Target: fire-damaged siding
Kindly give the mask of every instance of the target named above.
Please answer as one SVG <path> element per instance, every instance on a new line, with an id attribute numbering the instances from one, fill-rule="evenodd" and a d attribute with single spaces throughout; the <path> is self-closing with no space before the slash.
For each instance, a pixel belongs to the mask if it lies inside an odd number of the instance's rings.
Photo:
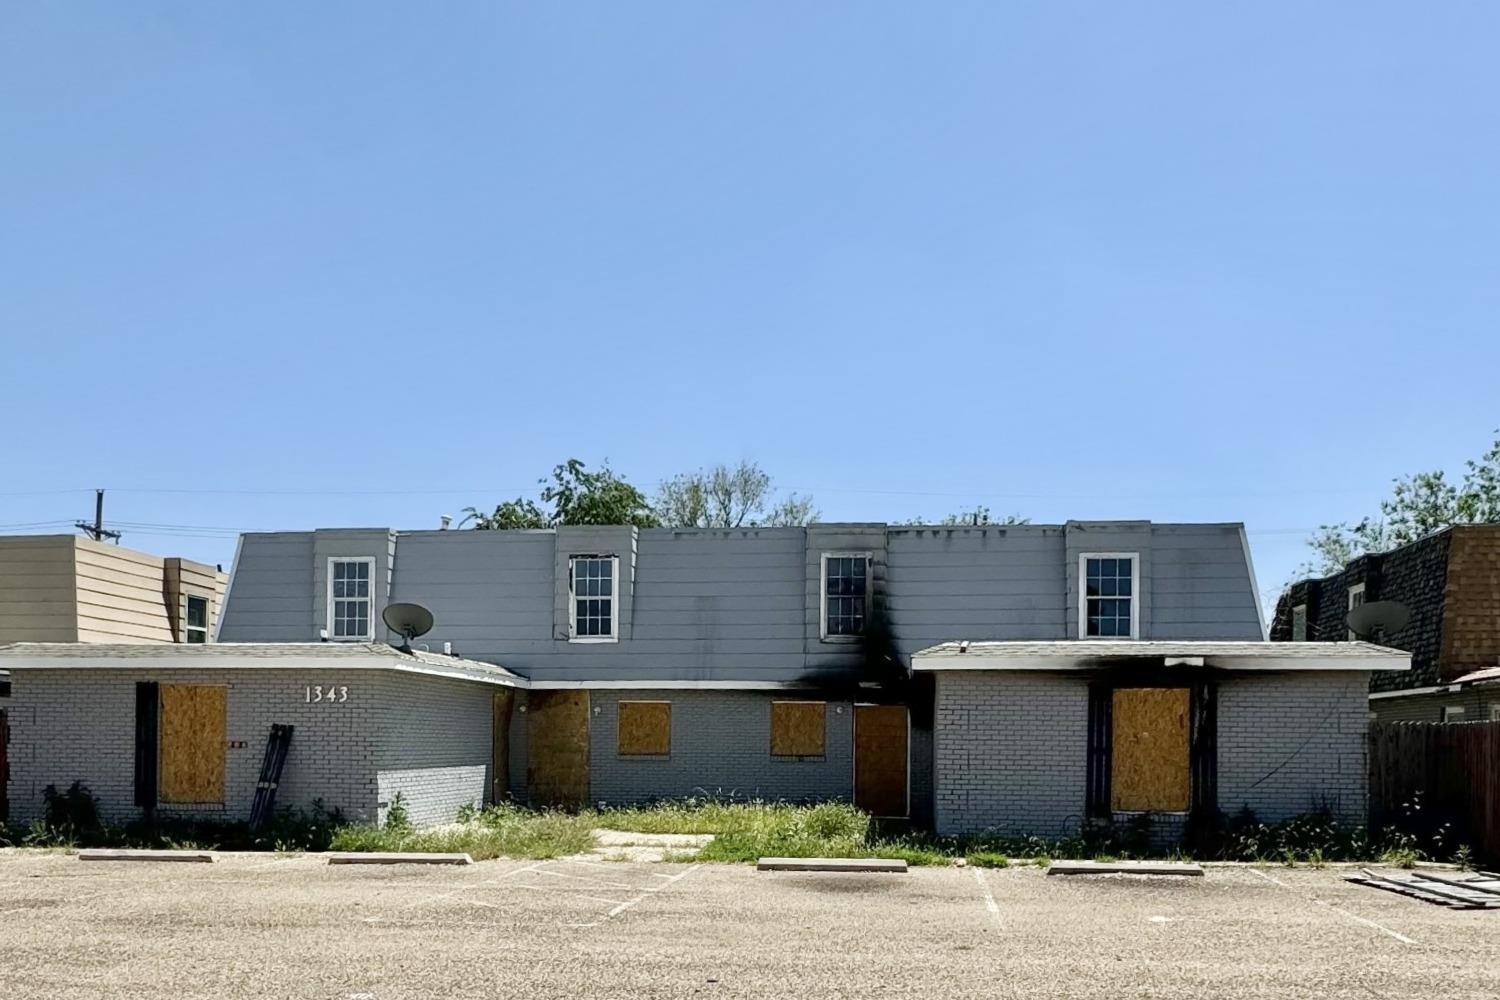
<path id="1" fill-rule="evenodd" d="M 859 643 L 826 641 L 821 634 L 821 556 L 829 551 L 870 554 L 868 614 L 902 659 L 922 647 L 952 639 L 1054 639 L 1077 632 L 1077 558 L 1086 551 L 1133 552 L 1140 563 L 1141 638 L 1261 639 L 1257 603 L 1239 524 L 1178 525 L 1143 522 L 1074 522 L 1062 525 L 910 526 L 823 524 L 800 528 L 693 529 L 565 528 L 554 531 L 425 531 L 388 535 L 384 529 L 244 536 L 220 636 L 226 641 L 315 640 L 326 602 L 326 560 L 339 555 L 376 557 L 377 616 L 388 574 L 391 600 L 417 602 L 432 610 L 437 624 L 421 641 L 436 649 L 446 640 L 465 656 L 494 662 L 541 681 L 696 680 L 793 683 L 860 677 L 868 661 Z M 612 555 L 619 558 L 617 642 L 567 641 L 567 572 L 569 555 Z"/>

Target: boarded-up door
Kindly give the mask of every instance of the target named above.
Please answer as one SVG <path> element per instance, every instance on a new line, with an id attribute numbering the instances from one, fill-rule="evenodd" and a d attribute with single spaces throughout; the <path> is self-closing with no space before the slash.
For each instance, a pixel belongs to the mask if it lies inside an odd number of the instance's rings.
<path id="1" fill-rule="evenodd" d="M 1113 736 L 1111 776 L 1112 810 L 1118 812 L 1182 812 L 1188 809 L 1190 800 L 1189 721 L 1189 690 L 1185 688 L 1119 688 L 1113 692 Z"/>
<path id="2" fill-rule="evenodd" d="M 9 779 L 8 756 L 9 733 L 7 712 L 0 708 L 0 824 L 8 820 L 8 783 Z"/>
<path id="3" fill-rule="evenodd" d="M 528 746 L 528 794 L 533 805 L 548 807 L 577 808 L 587 804 L 589 797 L 589 695 L 587 691 L 537 691 L 530 693 L 527 706 Z"/>
<path id="4" fill-rule="evenodd" d="M 212 686 L 163 684 L 160 688 L 161 706 L 160 723 L 159 800 L 164 803 L 223 803 L 225 794 L 225 772 L 227 688 Z"/>
<path id="5" fill-rule="evenodd" d="M 510 797 L 510 780 L 509 776 L 511 719 L 515 698 L 515 690 L 507 689 L 493 694 L 492 709 L 492 756 L 491 803 L 503 802 Z"/>
<path id="6" fill-rule="evenodd" d="M 878 817 L 904 817 L 908 815 L 908 714 L 905 706 L 860 705 L 855 707 L 855 757 L 854 798 L 856 806 Z"/>

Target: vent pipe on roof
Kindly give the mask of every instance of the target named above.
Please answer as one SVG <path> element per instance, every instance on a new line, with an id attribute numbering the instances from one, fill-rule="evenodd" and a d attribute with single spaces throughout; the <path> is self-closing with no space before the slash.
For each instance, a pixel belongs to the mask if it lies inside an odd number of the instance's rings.
<path id="1" fill-rule="evenodd" d="M 449 530 L 452 520 L 451 514 L 450 516 L 445 514 L 440 516 L 440 530 Z"/>

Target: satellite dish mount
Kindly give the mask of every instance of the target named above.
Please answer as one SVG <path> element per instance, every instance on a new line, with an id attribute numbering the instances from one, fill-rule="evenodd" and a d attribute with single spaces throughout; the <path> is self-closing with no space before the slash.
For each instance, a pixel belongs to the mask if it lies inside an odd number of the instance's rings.
<path id="1" fill-rule="evenodd" d="M 406 653 L 411 653 L 411 640 L 423 635 L 430 631 L 434 623 L 433 615 L 427 608 L 414 603 L 398 602 L 387 605 L 382 614 L 383 621 L 389 629 L 402 637 L 402 644 L 397 648 Z"/>
<path id="2" fill-rule="evenodd" d="M 1407 626 L 1411 613 L 1409 607 L 1396 601 L 1376 601 L 1359 605 L 1349 611 L 1346 617 L 1346 625 L 1359 639 L 1370 641 L 1378 639 L 1384 642 Z"/>

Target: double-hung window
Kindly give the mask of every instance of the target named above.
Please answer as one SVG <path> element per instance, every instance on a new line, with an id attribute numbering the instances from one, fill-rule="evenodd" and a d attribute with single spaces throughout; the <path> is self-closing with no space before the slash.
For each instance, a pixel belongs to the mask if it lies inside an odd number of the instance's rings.
<path id="1" fill-rule="evenodd" d="M 836 641 L 852 641 L 865 633 L 869 580 L 870 553 L 833 552 L 822 554 L 821 591 L 822 639 Z"/>
<path id="2" fill-rule="evenodd" d="M 372 577 L 374 560 L 366 558 L 331 558 L 328 564 L 328 620 L 330 637 L 336 640 L 368 640 L 372 638 Z"/>
<path id="3" fill-rule="evenodd" d="M 184 642 L 191 644 L 206 644 L 208 640 L 208 598 L 189 595 L 186 599 L 186 619 L 184 631 Z"/>
<path id="4" fill-rule="evenodd" d="M 618 558 L 614 556 L 576 555 L 570 558 L 569 569 L 570 642 L 610 642 L 617 641 L 618 627 Z"/>
<path id="5" fill-rule="evenodd" d="M 1137 638 L 1139 631 L 1139 558 L 1137 553 L 1085 553 L 1080 556 L 1079 568 L 1082 596 L 1080 603 L 1080 635 L 1085 638 Z"/>
<path id="6" fill-rule="evenodd" d="M 1294 606 L 1292 610 L 1292 641 L 1302 642 L 1308 640 L 1308 627 L 1307 606 L 1303 604 Z"/>
<path id="7" fill-rule="evenodd" d="M 1351 612 L 1365 603 L 1365 594 L 1366 586 L 1364 582 L 1348 588 L 1346 610 Z M 1358 639 L 1359 635 L 1350 627 L 1346 637 L 1351 641 Z"/>

